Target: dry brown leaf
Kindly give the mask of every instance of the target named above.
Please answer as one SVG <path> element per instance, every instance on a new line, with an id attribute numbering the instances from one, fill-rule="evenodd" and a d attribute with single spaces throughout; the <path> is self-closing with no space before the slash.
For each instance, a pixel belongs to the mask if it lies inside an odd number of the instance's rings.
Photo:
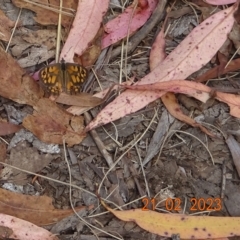
<path id="1" fill-rule="evenodd" d="M 37 136 L 41 141 L 48 143 L 62 144 L 64 139 L 66 143 L 70 146 L 77 144 L 81 142 L 85 136 L 85 133 L 83 133 L 84 126 L 83 125 L 83 117 L 79 116 L 73 116 L 62 109 L 55 103 L 46 98 L 44 98 L 39 100 L 39 101 L 34 107 L 35 111 L 34 111 L 33 115 L 28 115 L 23 121 L 23 126 Z"/>
<path id="2" fill-rule="evenodd" d="M 6 144 L 4 142 L 0 142 L 0 161 L 5 163 L 6 155 L 7 147 L 6 149 Z M 1 172 L 3 167 L 4 166 L 0 165 L 0 174 Z"/>
<path id="3" fill-rule="evenodd" d="M 86 107 L 95 107 L 99 105 L 103 102 L 103 99 L 99 98 L 87 93 L 81 93 L 78 95 L 70 95 L 63 92 L 57 97 L 56 102 L 64 104 L 73 106 Z"/>
<path id="4" fill-rule="evenodd" d="M 27 2 L 20 0 L 13 0 L 14 5 L 20 8 L 24 8 L 29 9 L 35 12 L 37 16 L 33 19 L 37 22 L 43 25 L 57 25 L 58 21 L 58 13 L 51 10 L 49 10 L 43 7 L 37 6 L 35 4 Z M 53 8 L 56 12 L 59 8 L 59 1 L 57 0 L 43 0 L 41 1 L 40 1 L 42 5 L 49 6 Z M 67 0 L 69 1 L 63 1 L 63 7 L 66 8 L 74 10 L 72 11 L 71 11 L 73 14 L 77 7 L 77 1 L 71 0 Z M 62 25 L 65 27 L 70 27 L 74 14 L 71 16 L 66 16 L 64 13 L 62 16 Z"/>
<path id="5" fill-rule="evenodd" d="M 206 0 L 192 0 L 193 3 L 200 7 L 209 7 L 209 4 L 204 1 Z"/>
<path id="6" fill-rule="evenodd" d="M 219 66 L 217 66 L 215 67 L 210 69 L 206 72 L 200 76 L 194 81 L 198 82 L 205 82 L 210 79 L 218 77 L 219 70 Z M 235 71 L 239 69 L 240 67 L 240 58 L 239 58 L 232 60 L 224 70 L 222 73 L 223 74 L 233 71 Z"/>
<path id="7" fill-rule="evenodd" d="M 4 41 L 9 41 L 11 33 L 11 30 L 14 26 L 14 22 L 9 19 L 0 8 L 0 23 L 1 21 L 0 28 L 0 39 Z"/>
<path id="8" fill-rule="evenodd" d="M 107 102 L 109 98 L 117 92 L 119 92 L 119 87 L 118 85 L 114 85 L 110 87 L 93 95 L 93 97 L 102 98 L 102 102 Z M 89 107 L 82 107 L 72 106 L 66 110 L 73 115 L 80 115 L 85 112 L 89 110 Z M 122 85 L 131 85 L 133 83 L 134 79 L 134 77 L 133 77 L 129 80 L 123 83 Z"/>
<path id="9" fill-rule="evenodd" d="M 30 30 L 28 29 L 23 28 L 19 29 L 19 34 L 23 33 L 21 36 L 26 42 L 35 45 L 39 46 L 38 47 L 43 45 L 47 47 L 48 50 L 52 49 L 56 47 L 56 43 L 57 31 L 56 33 L 55 29 L 42 29 L 35 31 Z"/>
<path id="10" fill-rule="evenodd" d="M 11 149 L 10 156 L 5 162 L 9 164 L 10 165 L 17 167 L 24 170 L 30 171 L 35 173 L 40 171 L 49 164 L 54 157 L 54 155 L 48 154 L 39 154 L 39 151 L 34 147 L 28 145 L 26 141 L 23 141 L 19 143 L 18 142 L 17 146 Z M 28 183 L 27 178 L 27 174 L 24 172 L 6 166 L 3 170 L 0 176 L 1 180 L 8 180 L 10 177 L 11 181 L 16 181 L 19 185 L 23 185 Z"/>
<path id="11" fill-rule="evenodd" d="M 64 209 L 66 210 L 59 209 L 55 209 L 52 203 L 52 198 L 45 196 L 36 196 L 24 195 L 12 192 L 0 188 L 0 212 L 6 214 L 17 217 L 35 224 L 39 226 L 48 225 L 57 222 L 62 219 L 74 213 L 72 209 Z M 76 212 L 85 208 L 84 206 L 80 207 L 76 207 Z"/>
<path id="12" fill-rule="evenodd" d="M 19 103 L 24 104 L 34 105 L 39 99 L 39 98 L 43 96 L 43 92 L 37 83 L 21 69 L 14 59 L 1 48 L 0 49 L 0 76 L 1 82 L 0 95 L 4 97 L 12 100 Z"/>
<path id="13" fill-rule="evenodd" d="M 23 27 L 19 27 L 14 33 L 14 37 L 11 42 L 11 52 L 12 56 L 18 59 L 18 64 L 23 68 L 25 68 L 39 64 L 55 56 L 56 38 L 56 29 L 48 29 L 34 30 Z"/>
<path id="14" fill-rule="evenodd" d="M 6 122 L 0 121 L 0 136 L 8 135 L 14 133 L 18 132 L 21 128 L 21 126 Z"/>
<path id="15" fill-rule="evenodd" d="M 192 9 L 191 7 L 187 6 L 183 7 L 182 7 L 176 10 L 173 10 L 168 13 L 168 17 L 171 18 L 177 19 L 182 17 L 183 16 L 187 14 L 191 14 L 193 10 Z"/>
<path id="16" fill-rule="evenodd" d="M 181 109 L 176 97 L 173 93 L 169 92 L 167 93 L 161 97 L 161 99 L 166 107 L 170 114 L 179 120 L 184 122 L 194 127 L 199 127 L 203 132 L 212 137 L 215 136 L 203 126 L 195 121 L 195 120 L 184 114 Z"/>
<path id="17" fill-rule="evenodd" d="M 99 56 L 101 52 L 101 43 L 103 32 L 103 28 L 101 27 L 95 37 L 91 42 L 88 47 L 84 52 L 80 58 L 81 58 L 81 64 L 86 67 L 91 66 L 93 65 Z"/>

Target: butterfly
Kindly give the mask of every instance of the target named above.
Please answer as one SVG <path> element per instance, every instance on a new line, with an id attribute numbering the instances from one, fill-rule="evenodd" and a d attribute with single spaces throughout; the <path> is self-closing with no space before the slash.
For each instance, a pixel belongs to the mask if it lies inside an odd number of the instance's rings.
<path id="1" fill-rule="evenodd" d="M 63 92 L 70 94 L 75 94 L 80 92 L 83 84 L 87 78 L 88 74 L 87 69 L 80 65 L 75 63 L 67 63 L 62 59 L 60 63 L 52 64 L 48 65 L 40 70 L 39 74 L 39 78 L 46 88 L 48 92 L 53 93 L 51 94 L 57 95 Z"/>

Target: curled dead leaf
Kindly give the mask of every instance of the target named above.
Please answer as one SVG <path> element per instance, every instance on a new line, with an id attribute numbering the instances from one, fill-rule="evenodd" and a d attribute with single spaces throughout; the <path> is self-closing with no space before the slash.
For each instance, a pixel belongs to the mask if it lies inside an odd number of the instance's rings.
<path id="1" fill-rule="evenodd" d="M 85 93 L 81 93 L 78 95 L 70 95 L 63 92 L 57 97 L 56 102 L 64 104 L 73 106 L 86 107 L 95 107 L 99 105 L 103 102 L 103 99 L 96 97 L 92 96 L 91 94 Z"/>
<path id="2" fill-rule="evenodd" d="M 33 106 L 43 95 L 43 90 L 39 87 L 38 83 L 25 73 L 23 69 L 21 69 L 15 60 L 0 47 L 0 74 L 1 82 L 0 95 L 4 97 L 12 100 L 19 103 L 24 104 L 28 104 Z"/>
<path id="3" fill-rule="evenodd" d="M 83 133 L 84 126 L 83 123 L 83 117 L 79 116 L 73 116 L 65 111 L 65 110 L 60 108 L 56 103 L 46 98 L 41 98 L 38 102 L 34 107 L 35 111 L 34 111 L 33 115 L 29 115 L 23 119 L 23 126 L 37 136 L 41 141 L 48 143 L 62 144 L 64 139 L 66 143 L 70 146 L 77 144 L 81 142 L 85 136 L 85 133 Z"/>
<path id="4" fill-rule="evenodd" d="M 15 27 L 14 26 L 14 22 L 9 19 L 0 8 L 0 23 L 1 21 L 0 30 L 0 39 L 4 41 L 9 41 L 11 33 L 11 28 Z"/>
<path id="5" fill-rule="evenodd" d="M 33 2 L 18 0 L 13 0 L 13 4 L 18 7 L 20 8 L 24 8 L 29 9 L 34 12 L 36 13 L 35 21 L 43 25 L 57 25 L 58 23 L 58 11 L 56 7 L 53 6 L 59 6 L 59 2 L 55 0 L 51 0 L 47 1 L 41 1 L 41 4 L 34 4 Z M 73 11 L 71 10 L 76 10 L 77 6 L 77 2 L 73 0 L 69 0 L 67 1 L 63 1 L 64 14 L 62 14 L 62 25 L 68 28 L 70 24 L 71 24 L 73 16 Z M 70 9 L 71 11 L 66 12 L 67 9 Z"/>
<path id="6" fill-rule="evenodd" d="M 103 28 L 101 27 L 98 31 L 96 35 L 93 40 L 89 43 L 88 47 L 80 57 L 82 65 L 86 67 L 92 66 L 98 58 L 101 52 L 101 41 L 103 33 Z"/>
<path id="7" fill-rule="evenodd" d="M 25 220 L 40 226 L 47 225 L 54 223 L 70 215 L 74 214 L 73 209 L 55 209 L 52 203 L 52 198 L 45 196 L 35 196 L 25 195 L 9 191 L 4 189 L 0 189 L 0 212 L 6 214 L 17 217 L 21 219 Z M 77 208 L 76 207 L 76 212 L 86 207 L 82 206 Z"/>

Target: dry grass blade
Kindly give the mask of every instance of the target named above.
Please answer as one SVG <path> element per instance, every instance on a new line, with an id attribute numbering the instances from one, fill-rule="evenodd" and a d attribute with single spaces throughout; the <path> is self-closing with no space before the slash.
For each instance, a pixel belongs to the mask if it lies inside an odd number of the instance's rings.
<path id="1" fill-rule="evenodd" d="M 62 8 L 65 10 L 58 10 L 59 6 L 51 4 L 45 4 L 35 1 L 37 2 L 30 0 L 32 1 L 28 0 L 22 0 L 27 3 L 28 3 L 44 8 L 48 10 L 50 10 L 57 13 L 60 13 L 67 16 L 73 17 L 75 14 L 75 10 L 67 8 Z"/>
<path id="2" fill-rule="evenodd" d="M 166 141 L 169 135 L 174 132 L 175 133 L 182 133 L 186 135 L 188 135 L 194 138 L 202 144 L 203 146 L 207 151 L 208 152 L 214 166 L 214 163 L 215 165 L 213 157 L 207 146 L 197 137 L 187 132 L 182 131 L 178 130 L 173 130 L 169 131 L 165 138 L 160 150 L 159 153 L 157 160 L 155 164 L 155 166 L 160 158 L 160 156 L 162 152 L 164 145 L 164 144 Z"/>

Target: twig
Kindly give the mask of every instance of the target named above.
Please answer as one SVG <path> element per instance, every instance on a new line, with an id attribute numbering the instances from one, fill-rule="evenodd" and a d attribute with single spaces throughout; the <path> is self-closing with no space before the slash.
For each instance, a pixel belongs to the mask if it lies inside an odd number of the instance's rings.
<path id="1" fill-rule="evenodd" d="M 96 131 L 97 130 L 91 130 L 90 133 L 96 144 L 99 150 L 105 159 L 107 163 L 110 168 L 113 166 L 113 162 L 112 158 L 108 152 L 107 151 L 103 143 L 99 137 Z M 84 114 L 85 120 L 87 124 L 91 121 L 91 117 L 89 113 L 85 112 Z"/>
<path id="2" fill-rule="evenodd" d="M 60 9 L 58 21 L 57 36 L 56 51 L 55 60 L 57 64 L 59 61 L 60 50 L 61 32 L 62 15 L 62 8 L 63 4 L 62 0 L 60 0 L 60 2 L 59 9 Z"/>
<path id="3" fill-rule="evenodd" d="M 18 23 L 22 12 L 22 8 L 20 8 L 18 16 L 13 29 L 12 32 L 12 34 L 11 35 L 7 46 L 5 52 L 7 52 L 9 47 L 14 34 Z"/>
<path id="4" fill-rule="evenodd" d="M 222 168 L 222 179 L 221 194 L 221 199 L 223 199 L 225 194 L 226 184 L 226 162 L 224 161 Z"/>

